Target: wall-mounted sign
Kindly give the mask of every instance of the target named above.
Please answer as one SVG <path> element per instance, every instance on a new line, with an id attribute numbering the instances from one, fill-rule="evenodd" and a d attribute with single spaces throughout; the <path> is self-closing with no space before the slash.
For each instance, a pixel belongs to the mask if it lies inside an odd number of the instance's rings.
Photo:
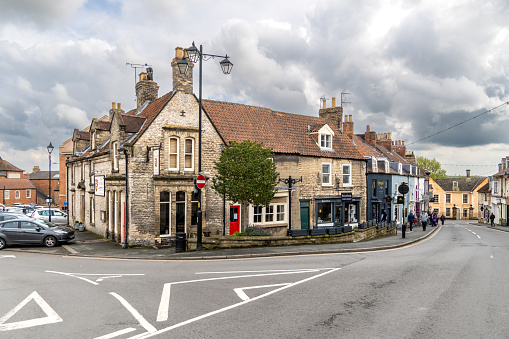
<path id="1" fill-rule="evenodd" d="M 105 196 L 105 176 L 101 175 L 94 177 L 94 194 L 97 196 Z"/>
<path id="2" fill-rule="evenodd" d="M 160 150 L 158 149 L 153 149 L 153 171 L 154 175 L 160 175 Z"/>
<path id="3" fill-rule="evenodd" d="M 341 193 L 341 198 L 342 202 L 352 202 L 352 194 L 351 192 L 347 192 L 345 193 Z"/>

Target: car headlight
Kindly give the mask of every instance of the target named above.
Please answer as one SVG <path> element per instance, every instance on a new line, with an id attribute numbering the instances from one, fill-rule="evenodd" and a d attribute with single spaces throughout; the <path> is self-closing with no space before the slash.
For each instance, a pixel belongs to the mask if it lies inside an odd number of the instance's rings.
<path id="1" fill-rule="evenodd" d="M 63 234 L 68 233 L 64 230 L 54 230 L 55 233 Z"/>

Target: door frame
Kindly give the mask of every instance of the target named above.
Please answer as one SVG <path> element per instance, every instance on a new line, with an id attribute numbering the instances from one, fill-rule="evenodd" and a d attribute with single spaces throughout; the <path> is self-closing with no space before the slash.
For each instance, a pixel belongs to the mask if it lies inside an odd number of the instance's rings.
<path id="1" fill-rule="evenodd" d="M 229 231 L 229 235 L 231 235 L 236 232 L 232 232 L 232 220 L 231 216 L 232 212 L 232 209 L 237 209 L 238 213 L 237 217 L 238 229 L 236 230 L 237 232 L 241 232 L 241 206 L 239 205 L 231 205 L 230 208 L 230 212 Z"/>

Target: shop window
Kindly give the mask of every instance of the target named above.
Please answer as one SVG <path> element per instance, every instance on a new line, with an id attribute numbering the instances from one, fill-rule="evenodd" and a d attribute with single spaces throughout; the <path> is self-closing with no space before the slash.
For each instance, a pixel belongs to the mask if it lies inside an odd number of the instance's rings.
<path id="1" fill-rule="evenodd" d="M 332 185 L 331 180 L 331 164 L 329 163 L 322 163 L 322 186 L 330 186 Z"/>
<path id="2" fill-rule="evenodd" d="M 184 191 L 178 191 L 176 194 L 176 205 L 175 203 L 176 209 L 175 213 L 176 217 L 176 223 L 175 228 L 176 226 L 176 232 L 186 232 L 186 192 Z"/>
<path id="3" fill-rule="evenodd" d="M 357 207 L 355 203 L 346 203 L 345 206 L 345 223 L 354 223 L 358 222 L 357 211 Z"/>
<path id="4" fill-rule="evenodd" d="M 179 147 L 179 139 L 175 137 L 171 137 L 169 141 L 169 169 L 172 170 L 178 170 L 179 166 L 179 151 L 178 153 Z"/>
<path id="5" fill-rule="evenodd" d="M 194 169 L 194 140 L 189 138 L 185 140 L 185 170 L 189 171 Z"/>
<path id="6" fill-rule="evenodd" d="M 342 166 L 343 182 L 343 186 L 352 186 L 352 175 L 351 164 L 347 164 Z"/>
<path id="7" fill-rule="evenodd" d="M 328 223 L 332 222 L 332 203 L 317 203 L 317 223 Z"/>
<path id="8" fill-rule="evenodd" d="M 197 226 L 198 214 L 197 215 L 198 208 L 198 194 L 193 192 L 192 194 L 191 209 L 191 225 L 195 226 L 196 224 Z"/>
<path id="9" fill-rule="evenodd" d="M 166 191 L 162 191 L 161 193 L 160 191 L 160 234 L 163 235 L 169 235 L 170 233 L 170 192 Z"/>

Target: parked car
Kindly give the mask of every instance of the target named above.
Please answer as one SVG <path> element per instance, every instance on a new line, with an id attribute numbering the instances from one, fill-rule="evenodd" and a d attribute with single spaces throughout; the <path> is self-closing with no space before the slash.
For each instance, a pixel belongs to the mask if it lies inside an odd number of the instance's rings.
<path id="1" fill-rule="evenodd" d="M 19 207 L 15 206 L 17 207 L 7 207 L 5 208 L 5 212 L 21 214 L 23 214 L 23 209 Z"/>
<path id="2" fill-rule="evenodd" d="M 23 205 L 19 206 L 16 206 L 23 209 L 23 213 L 26 215 L 31 215 L 35 209 L 35 208 L 30 205 Z"/>
<path id="3" fill-rule="evenodd" d="M 74 232 L 71 228 L 65 227 L 59 227 L 54 224 L 30 218 L 22 218 L 20 219 L 14 219 L 0 222 L 0 250 L 7 246 L 15 244 L 41 244 L 51 248 L 62 242 L 67 242 L 75 238 Z"/>
<path id="4" fill-rule="evenodd" d="M 4 212 L 5 208 L 5 205 L 1 204 L 0 205 L 0 212 Z"/>
<path id="5" fill-rule="evenodd" d="M 0 212 L 0 221 L 12 220 L 13 219 L 27 218 L 27 216 L 19 213 Z"/>
<path id="6" fill-rule="evenodd" d="M 51 222 L 57 225 L 62 225 L 67 226 L 68 224 L 67 218 L 67 214 L 58 209 L 54 208 L 48 209 L 50 208 L 40 208 L 42 209 L 38 209 L 34 210 L 30 216 L 33 218 L 42 220 L 49 221 L 50 212 L 51 210 Z"/>

